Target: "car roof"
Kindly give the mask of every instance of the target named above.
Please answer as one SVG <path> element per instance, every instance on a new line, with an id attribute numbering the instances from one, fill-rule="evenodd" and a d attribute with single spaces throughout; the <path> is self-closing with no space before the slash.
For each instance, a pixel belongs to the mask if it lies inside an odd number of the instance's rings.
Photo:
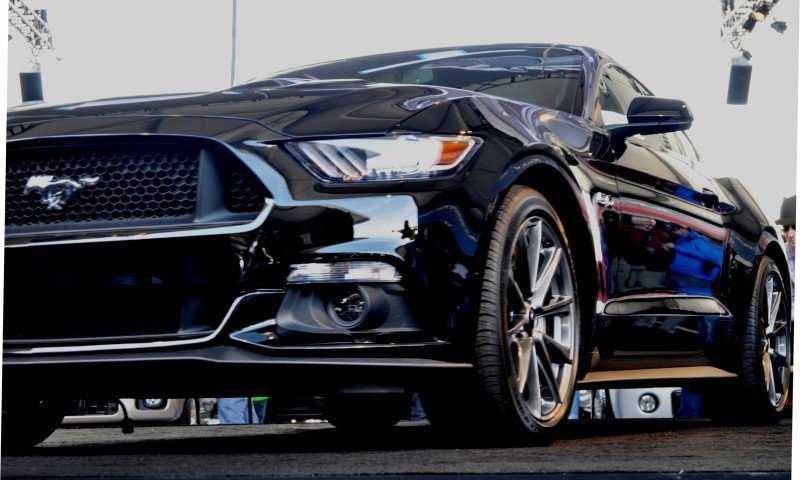
<path id="1" fill-rule="evenodd" d="M 597 65 L 604 60 L 610 60 L 609 56 L 594 48 L 576 45 L 552 43 L 502 43 L 498 44 L 462 45 L 443 47 L 390 52 L 344 58 L 320 63 L 295 67 L 270 74 L 267 78 L 279 77 L 283 73 L 353 60 L 389 64 L 401 64 L 406 60 L 418 59 L 427 56 L 431 58 L 456 52 L 465 53 L 476 53 L 486 51 L 522 50 L 548 48 L 559 48 L 571 50 L 582 55 L 590 65 Z"/>

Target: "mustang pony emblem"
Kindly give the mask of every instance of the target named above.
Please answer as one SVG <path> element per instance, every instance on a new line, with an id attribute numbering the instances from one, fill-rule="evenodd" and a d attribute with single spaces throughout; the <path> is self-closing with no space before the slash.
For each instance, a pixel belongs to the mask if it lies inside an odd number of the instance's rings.
<path id="1" fill-rule="evenodd" d="M 83 176 L 75 180 L 68 177 L 64 177 L 56 178 L 51 175 L 36 175 L 28 179 L 24 188 L 23 194 L 28 194 L 31 192 L 37 192 L 41 194 L 40 203 L 45 204 L 48 210 L 61 210 L 68 200 L 80 189 L 86 186 L 93 186 L 99 181 L 99 177 L 93 177 Z"/>

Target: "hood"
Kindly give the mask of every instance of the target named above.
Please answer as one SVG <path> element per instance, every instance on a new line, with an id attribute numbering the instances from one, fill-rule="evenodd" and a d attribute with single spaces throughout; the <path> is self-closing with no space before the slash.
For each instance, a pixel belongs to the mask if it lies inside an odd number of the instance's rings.
<path id="1" fill-rule="evenodd" d="M 84 119 L 86 124 L 96 125 L 101 118 L 115 123 L 130 117 L 205 117 L 236 119 L 257 123 L 273 133 L 272 138 L 285 138 L 387 132 L 422 109 L 445 100 L 465 96 L 465 91 L 422 85 L 379 84 L 358 80 L 309 81 L 294 79 L 271 79 L 240 85 L 220 92 L 178 94 L 116 98 L 61 105 L 13 108 L 8 110 L 8 127 L 30 125 L 41 122 L 74 123 L 59 121 L 69 119 Z"/>

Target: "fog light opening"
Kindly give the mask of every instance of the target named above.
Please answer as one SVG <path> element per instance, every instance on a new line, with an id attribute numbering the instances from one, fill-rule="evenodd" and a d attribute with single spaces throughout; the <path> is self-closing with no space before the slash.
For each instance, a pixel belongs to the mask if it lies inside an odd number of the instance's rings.
<path id="1" fill-rule="evenodd" d="M 653 413 L 658 407 L 658 400 L 654 395 L 649 393 L 645 393 L 640 396 L 638 401 L 638 405 L 641 411 L 647 414 Z"/>
<path id="2" fill-rule="evenodd" d="M 334 296 L 331 302 L 332 319 L 338 325 L 345 328 L 352 329 L 362 324 L 367 315 L 367 305 L 365 300 L 361 293 L 356 290 L 348 294 L 347 292 Z"/>

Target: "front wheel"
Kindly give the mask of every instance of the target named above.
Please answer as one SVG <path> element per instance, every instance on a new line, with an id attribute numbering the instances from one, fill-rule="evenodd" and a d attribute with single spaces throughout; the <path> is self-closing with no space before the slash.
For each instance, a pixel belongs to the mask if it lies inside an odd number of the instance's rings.
<path id="1" fill-rule="evenodd" d="M 548 433 L 568 415 L 578 369 L 580 330 L 578 293 L 570 249 L 562 222 L 552 205 L 539 193 L 531 188 L 516 186 L 511 188 L 499 209 L 491 234 L 482 282 L 479 308 L 474 340 L 474 360 L 477 376 L 474 391 L 481 403 L 467 418 L 482 422 L 482 430 L 496 433 L 498 439 L 525 439 L 539 441 L 548 438 Z M 452 406 L 457 400 L 451 399 L 450 408 L 442 408 L 445 399 L 438 395 L 429 398 L 431 424 L 455 425 L 456 421 L 448 421 L 448 412 L 458 412 Z"/>
<path id="2" fill-rule="evenodd" d="M 2 448 L 4 453 L 25 450 L 31 448 L 40 443 L 50 436 L 60 424 L 63 419 L 65 410 L 63 402 L 48 400 L 38 400 L 7 398 L 3 398 L 2 409 Z"/>

